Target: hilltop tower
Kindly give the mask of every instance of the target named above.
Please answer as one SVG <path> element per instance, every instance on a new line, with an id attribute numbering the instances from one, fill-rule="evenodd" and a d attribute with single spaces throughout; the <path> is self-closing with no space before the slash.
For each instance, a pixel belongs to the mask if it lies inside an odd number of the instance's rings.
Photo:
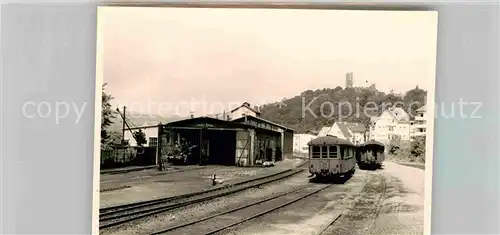
<path id="1" fill-rule="evenodd" d="M 353 86 L 354 81 L 353 78 L 353 73 L 351 72 L 347 73 L 346 74 L 346 83 L 345 87 L 348 88 L 352 88 Z"/>

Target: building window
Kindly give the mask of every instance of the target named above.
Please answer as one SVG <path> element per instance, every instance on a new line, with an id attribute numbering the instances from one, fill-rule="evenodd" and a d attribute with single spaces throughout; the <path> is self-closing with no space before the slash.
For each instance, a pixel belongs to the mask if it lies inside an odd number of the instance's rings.
<path id="1" fill-rule="evenodd" d="M 423 117 L 424 115 L 425 114 L 420 114 L 420 117 Z"/>
<path id="2" fill-rule="evenodd" d="M 389 131 L 394 131 L 394 127 L 392 126 L 390 126 L 389 129 Z"/>
<path id="3" fill-rule="evenodd" d="M 150 137 L 149 140 L 149 146 L 154 147 L 158 146 L 158 138 L 156 137 Z"/>

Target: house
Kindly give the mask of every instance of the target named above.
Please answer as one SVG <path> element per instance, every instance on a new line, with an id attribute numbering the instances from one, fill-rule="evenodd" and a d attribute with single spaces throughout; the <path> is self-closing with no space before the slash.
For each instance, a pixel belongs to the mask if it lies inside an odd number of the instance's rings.
<path id="1" fill-rule="evenodd" d="M 248 102 L 244 102 L 242 105 L 230 111 L 230 116 L 232 120 L 240 118 L 245 116 L 249 116 L 260 117 L 260 113 L 261 114 L 256 108 L 252 108 L 250 104 Z"/>
<path id="2" fill-rule="evenodd" d="M 262 128 L 276 132 L 280 133 L 279 142 L 276 147 L 284 154 L 289 154 L 293 153 L 293 135 L 294 131 L 291 129 L 284 126 L 256 116 L 250 115 L 246 116 L 231 120 L 231 122 L 241 123 L 245 124 L 259 128 Z"/>
<path id="3" fill-rule="evenodd" d="M 341 138 L 348 140 L 354 144 L 359 145 L 357 144 L 362 144 L 366 142 L 366 137 L 365 139 L 366 133 L 366 129 L 363 124 L 358 123 L 340 122 L 335 122 L 331 129 L 330 128 L 329 134 Z"/>
<path id="4" fill-rule="evenodd" d="M 412 134 L 411 133 L 412 129 L 411 128 L 410 118 L 408 114 L 402 108 L 398 107 L 392 107 L 383 111 L 383 112 L 380 116 L 371 119 L 369 134 L 369 140 L 375 140 L 383 143 L 388 144 L 392 139 L 399 138 L 404 141 L 409 141 Z"/>
<path id="5" fill-rule="evenodd" d="M 303 153 L 307 153 L 309 149 L 308 145 L 307 145 L 309 141 L 318 137 L 312 134 L 294 134 L 293 138 L 293 150 L 294 152 Z"/>
<path id="6" fill-rule="evenodd" d="M 188 164 L 210 164 L 227 165 L 250 166 L 256 165 L 260 161 L 279 161 L 283 159 L 283 155 L 293 151 L 293 130 L 253 115 L 243 115 L 242 117 L 231 120 L 231 121 L 208 117 L 197 117 L 169 123 L 160 126 L 158 135 L 163 140 L 158 147 L 159 155 L 163 157 L 167 155 L 166 147 L 170 144 L 182 141 L 189 143 L 194 147 L 191 153 L 188 157 Z"/>
<path id="7" fill-rule="evenodd" d="M 156 125 L 151 125 L 136 127 L 127 128 L 124 133 L 124 139 L 127 144 L 128 141 L 129 146 L 134 147 L 138 146 L 136 141 L 134 137 L 133 138 L 133 133 L 137 131 L 141 131 L 145 134 L 146 142 L 142 147 L 149 147 L 150 151 L 141 153 L 146 155 L 140 157 L 145 158 L 152 159 L 151 161 L 158 165 L 158 136 L 159 124 Z"/>
<path id="8" fill-rule="evenodd" d="M 323 127 L 318 135 L 319 137 L 329 135 L 336 136 L 339 138 L 345 139 L 355 144 L 361 144 L 366 142 L 366 129 L 364 125 L 359 123 L 340 122 L 336 122 L 330 127 Z"/>
<path id="9" fill-rule="evenodd" d="M 413 136 L 416 137 L 421 136 L 425 136 L 426 134 L 426 116 L 427 106 L 425 105 L 416 110 L 416 114 L 414 123 L 413 128 Z"/>
<path id="10" fill-rule="evenodd" d="M 144 132 L 146 139 L 146 143 L 142 146 L 147 147 L 156 147 L 158 142 L 158 125 L 151 125 L 147 126 L 137 127 L 132 127 L 129 129 L 127 128 L 124 133 L 124 141 L 128 141 L 129 145 L 133 147 L 137 146 L 136 140 L 134 138 L 132 133 L 133 133 L 140 130 Z"/>
<path id="11" fill-rule="evenodd" d="M 342 124 L 344 124 L 350 132 L 353 138 L 351 142 L 357 145 L 365 143 L 367 140 L 367 134 L 366 136 L 367 129 L 364 124 L 358 123 L 348 123 L 346 122 Z"/>

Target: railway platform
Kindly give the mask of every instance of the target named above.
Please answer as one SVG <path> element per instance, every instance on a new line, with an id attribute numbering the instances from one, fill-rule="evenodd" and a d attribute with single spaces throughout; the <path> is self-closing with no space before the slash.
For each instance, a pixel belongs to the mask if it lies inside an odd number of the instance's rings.
<path id="1" fill-rule="evenodd" d="M 305 161 L 305 159 L 286 159 L 271 167 L 240 167 L 218 166 L 186 166 L 178 167 L 171 171 L 166 171 L 162 172 L 154 170 L 147 170 L 139 172 L 131 172 L 121 175 L 116 175 L 104 177 L 101 174 L 100 208 L 119 205 L 141 201 L 151 200 L 158 198 L 175 196 L 207 190 L 218 186 L 234 184 L 243 181 L 274 174 L 295 168 Z M 215 173 L 217 183 L 214 187 L 212 178 Z"/>

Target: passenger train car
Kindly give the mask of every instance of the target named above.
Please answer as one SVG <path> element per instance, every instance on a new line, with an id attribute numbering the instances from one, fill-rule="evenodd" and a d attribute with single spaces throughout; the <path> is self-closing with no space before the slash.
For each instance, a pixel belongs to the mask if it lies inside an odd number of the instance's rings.
<path id="1" fill-rule="evenodd" d="M 326 136 L 316 138 L 308 142 L 309 150 L 309 172 L 318 178 L 335 177 L 351 175 L 355 172 L 356 159 L 355 157 L 356 147 L 351 142 L 337 137 L 328 135 Z"/>
<path id="2" fill-rule="evenodd" d="M 362 168 L 380 168 L 380 167 L 385 159 L 385 147 L 383 143 L 373 140 L 371 140 L 357 147 L 356 158 L 359 167 Z"/>

